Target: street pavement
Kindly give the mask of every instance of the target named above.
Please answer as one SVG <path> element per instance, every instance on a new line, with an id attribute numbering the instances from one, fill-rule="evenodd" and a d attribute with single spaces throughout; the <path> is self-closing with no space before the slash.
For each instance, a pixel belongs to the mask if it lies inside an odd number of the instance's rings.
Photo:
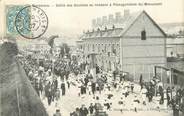
<path id="1" fill-rule="evenodd" d="M 130 93 L 130 95 L 123 101 L 125 101 L 123 106 L 122 107 L 117 103 L 121 100 L 122 94 L 121 90 L 112 90 L 111 93 L 115 96 L 113 96 L 111 101 L 112 103 L 112 107 L 110 111 L 106 111 L 108 115 L 109 116 L 131 116 L 129 115 L 136 116 L 155 116 L 153 115 L 160 116 L 172 116 L 172 109 L 168 108 L 164 105 L 159 105 L 156 97 L 152 98 L 154 99 L 153 102 L 149 103 L 147 102 L 146 106 L 142 104 L 141 95 L 138 93 L 140 93 L 140 89 L 139 85 L 135 84 L 134 85 L 134 93 Z M 41 97 L 43 103 L 49 115 L 49 116 L 53 116 L 53 115 L 56 110 L 56 109 L 60 109 L 62 116 L 70 116 L 70 113 L 74 111 L 78 107 L 80 108 L 83 103 L 87 107 L 87 109 L 91 102 L 92 103 L 94 104 L 97 101 L 94 99 L 97 95 L 100 99 L 99 98 L 99 102 L 103 104 L 107 97 L 107 96 L 104 91 L 101 94 L 97 93 L 94 95 L 89 95 L 87 94 L 81 97 L 78 96 L 79 89 L 77 86 L 71 85 L 70 89 L 67 88 L 66 90 L 66 94 L 65 96 L 61 96 L 56 106 L 56 101 L 52 102 L 50 106 L 48 106 L 47 99 L 42 96 Z M 137 105 L 138 111 L 136 112 L 134 111 L 134 107 L 133 102 L 135 96 L 135 94 L 140 101 L 141 102 Z M 120 108 L 124 109 L 123 110 L 123 112 L 120 111 Z M 60 86 L 60 81 L 59 83 L 59 88 Z"/>

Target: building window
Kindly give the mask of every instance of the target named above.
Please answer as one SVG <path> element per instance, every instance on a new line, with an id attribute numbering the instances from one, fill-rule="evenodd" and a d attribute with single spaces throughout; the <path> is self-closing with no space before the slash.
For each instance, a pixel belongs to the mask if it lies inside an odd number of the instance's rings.
<path id="1" fill-rule="evenodd" d="M 146 31 L 144 29 L 141 33 L 141 40 L 146 40 Z"/>
<path id="2" fill-rule="evenodd" d="M 101 45 L 101 52 L 103 53 L 104 52 L 104 48 L 102 47 L 104 47 L 102 43 Z"/>
<path id="3" fill-rule="evenodd" d="M 115 56 L 116 55 L 116 51 L 115 46 L 116 45 L 112 44 L 112 52 Z"/>
<path id="4" fill-rule="evenodd" d="M 111 48 L 112 54 L 114 49 L 114 44 L 112 44 Z"/>
<path id="5" fill-rule="evenodd" d="M 108 52 L 108 57 L 110 57 L 110 52 Z"/>
<path id="6" fill-rule="evenodd" d="M 173 51 L 170 52 L 171 57 L 173 57 Z"/>
<path id="7" fill-rule="evenodd" d="M 82 47 L 82 50 L 86 49 L 85 48 L 85 43 Z"/>
<path id="8" fill-rule="evenodd" d="M 94 53 L 95 50 L 94 43 L 92 46 L 92 50 Z"/>
<path id="9" fill-rule="evenodd" d="M 98 44 L 98 54 L 100 51 L 100 44 Z"/>
<path id="10" fill-rule="evenodd" d="M 106 43 L 104 47 L 104 52 L 108 51 L 106 49 Z"/>
<path id="11" fill-rule="evenodd" d="M 118 55 L 120 51 L 120 47 L 118 43 L 117 45 L 117 47 L 116 51 L 117 55 Z"/>
<path id="12" fill-rule="evenodd" d="M 87 45 L 88 49 L 88 51 L 90 51 L 90 47 L 88 43 L 88 47 Z"/>
<path id="13" fill-rule="evenodd" d="M 112 52 L 111 49 L 112 49 L 111 44 L 109 44 L 107 50 L 108 52 Z"/>

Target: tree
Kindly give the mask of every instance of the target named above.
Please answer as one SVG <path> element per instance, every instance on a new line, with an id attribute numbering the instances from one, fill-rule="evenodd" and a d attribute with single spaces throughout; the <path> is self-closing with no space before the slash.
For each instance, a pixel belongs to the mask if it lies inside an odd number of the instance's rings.
<path id="1" fill-rule="evenodd" d="M 54 35 L 50 37 L 49 37 L 48 41 L 48 45 L 51 47 L 50 52 L 52 55 L 52 50 L 54 46 L 54 39 L 60 37 L 58 35 Z"/>

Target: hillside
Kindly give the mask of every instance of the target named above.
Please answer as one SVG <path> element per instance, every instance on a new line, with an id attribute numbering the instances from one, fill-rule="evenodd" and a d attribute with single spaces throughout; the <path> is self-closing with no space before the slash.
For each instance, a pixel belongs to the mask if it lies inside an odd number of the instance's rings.
<path id="1" fill-rule="evenodd" d="M 26 75 L 23 69 L 15 57 L 18 51 L 16 45 L 16 44 L 6 42 L 1 46 L 0 47 L 0 96 L 1 100 L 0 107 L 1 116 L 47 116 L 46 110 L 41 102 L 40 98 L 38 97 Z"/>

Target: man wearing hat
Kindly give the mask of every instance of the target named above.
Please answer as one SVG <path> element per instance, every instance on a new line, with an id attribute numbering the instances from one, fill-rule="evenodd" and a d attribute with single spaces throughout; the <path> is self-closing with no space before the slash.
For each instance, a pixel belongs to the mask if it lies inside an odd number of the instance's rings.
<path id="1" fill-rule="evenodd" d="M 52 116 L 62 116 L 59 109 L 56 109 L 56 113 Z"/>
<path id="2" fill-rule="evenodd" d="M 80 109 L 80 116 L 87 116 L 88 115 L 88 111 L 84 104 L 83 104 L 81 108 Z"/>

